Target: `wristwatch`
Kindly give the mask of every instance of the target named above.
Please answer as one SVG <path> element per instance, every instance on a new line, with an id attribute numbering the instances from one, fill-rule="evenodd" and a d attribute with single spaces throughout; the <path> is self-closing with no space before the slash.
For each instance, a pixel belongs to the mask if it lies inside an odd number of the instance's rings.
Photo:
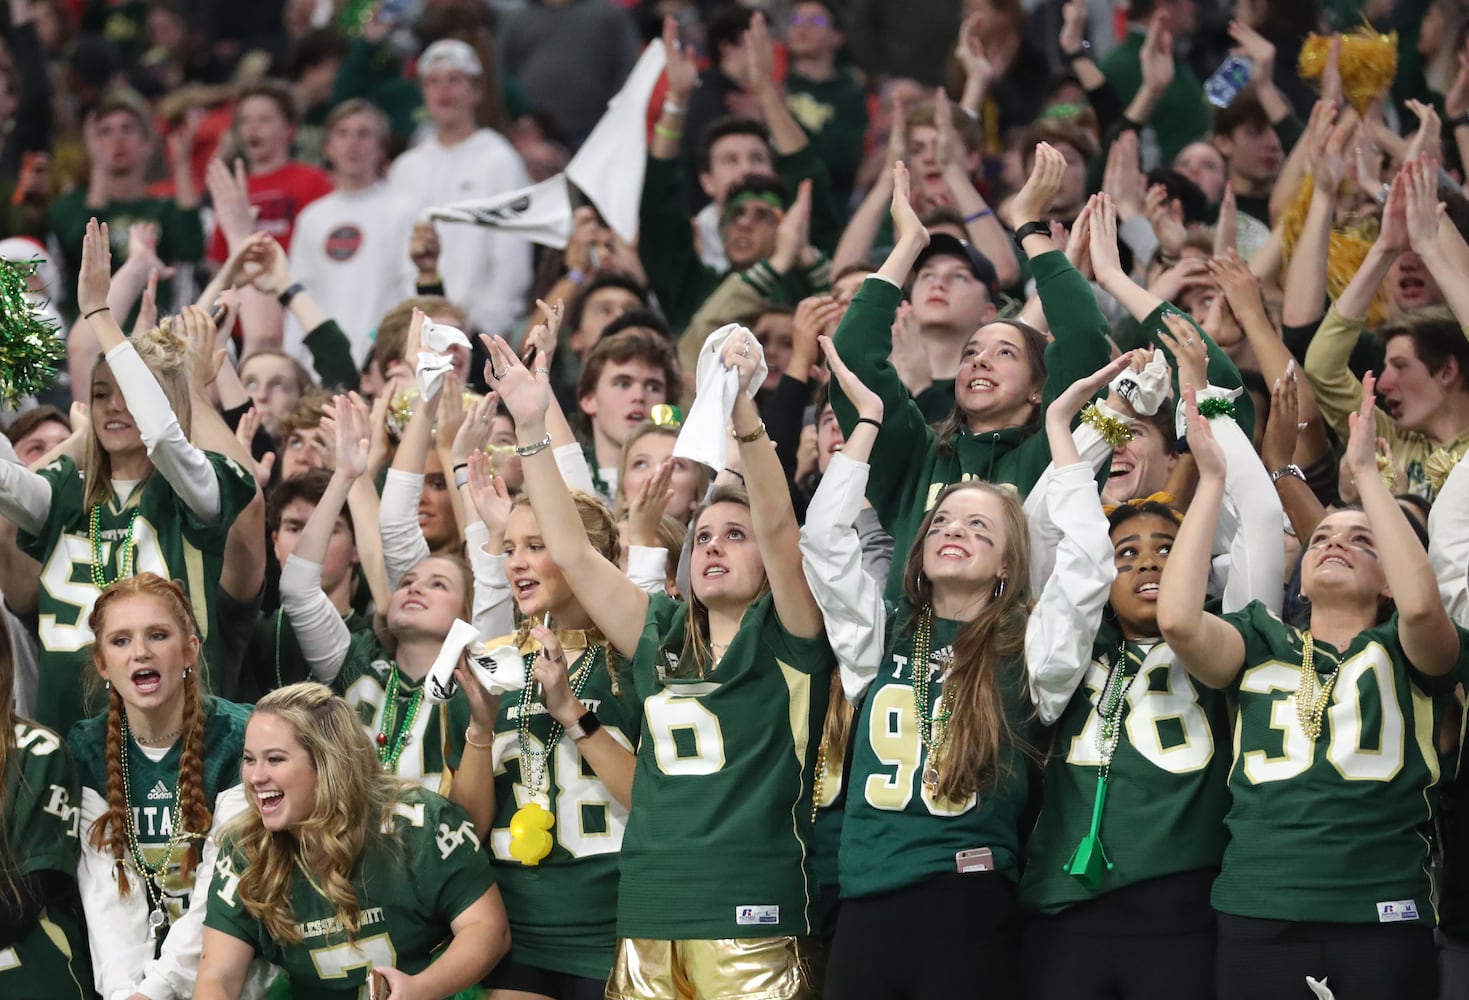
<path id="1" fill-rule="evenodd" d="M 1281 478 L 1291 476 L 1297 478 L 1303 482 L 1307 481 L 1304 472 L 1297 464 L 1291 463 L 1275 470 L 1271 474 L 1272 483 L 1277 483 Z"/>
<path id="2" fill-rule="evenodd" d="M 565 729 L 565 734 L 573 740 L 578 742 L 595 733 L 602 727 L 600 721 L 593 711 L 587 709 L 574 725 Z"/>
<path id="3" fill-rule="evenodd" d="M 1092 47 L 1089 41 L 1083 40 L 1079 49 L 1073 51 L 1061 50 L 1061 54 L 1065 62 L 1070 63 L 1084 58 L 1087 59 L 1092 59 Z"/>
<path id="4" fill-rule="evenodd" d="M 1024 239 L 1031 235 L 1042 235 L 1050 238 L 1050 232 L 1049 223 L 1042 221 L 1030 221 L 1021 225 L 1015 230 L 1014 239 L 1017 244 L 1022 244 Z"/>
<path id="5" fill-rule="evenodd" d="M 304 285 L 300 282 L 295 282 L 279 294 L 278 300 L 282 307 L 289 308 L 291 302 L 295 296 L 304 290 Z"/>

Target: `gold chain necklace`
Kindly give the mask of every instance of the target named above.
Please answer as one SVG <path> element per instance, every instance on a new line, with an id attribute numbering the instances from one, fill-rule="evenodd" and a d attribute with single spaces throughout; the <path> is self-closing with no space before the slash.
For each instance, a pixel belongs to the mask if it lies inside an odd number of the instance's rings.
<path id="1" fill-rule="evenodd" d="M 1314 666 L 1314 640 L 1308 628 L 1302 635 L 1302 662 L 1296 697 L 1296 706 L 1298 718 L 1305 735 L 1314 743 L 1320 740 L 1324 713 L 1331 699 L 1338 674 L 1334 669 L 1324 683 L 1318 685 L 1317 672 Z"/>

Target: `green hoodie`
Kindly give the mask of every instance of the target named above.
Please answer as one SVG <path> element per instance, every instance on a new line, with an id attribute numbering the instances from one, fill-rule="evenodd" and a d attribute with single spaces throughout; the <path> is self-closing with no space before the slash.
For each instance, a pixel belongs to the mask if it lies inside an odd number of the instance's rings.
<path id="1" fill-rule="evenodd" d="M 884 399 L 884 422 L 872 452 L 868 498 L 895 543 L 895 566 L 901 566 L 926 511 L 944 486 L 970 478 L 1014 485 L 1024 497 L 1050 462 L 1049 447 L 1039 419 L 1049 405 L 1068 385 L 1099 370 L 1108 361 L 1107 326 L 1090 285 L 1058 250 L 1030 260 L 1055 338 L 1044 355 L 1048 373 L 1036 419 L 1029 424 L 976 434 L 960 428 L 947 448 L 940 448 L 936 435 L 891 366 L 891 328 L 902 292 L 883 279 L 867 279 L 854 298 L 834 338 L 841 358 L 858 377 Z M 844 434 L 850 435 L 856 424 L 856 411 L 834 380 L 830 383 L 830 399 Z M 886 592 L 891 601 L 902 595 L 901 572 L 890 574 Z"/>

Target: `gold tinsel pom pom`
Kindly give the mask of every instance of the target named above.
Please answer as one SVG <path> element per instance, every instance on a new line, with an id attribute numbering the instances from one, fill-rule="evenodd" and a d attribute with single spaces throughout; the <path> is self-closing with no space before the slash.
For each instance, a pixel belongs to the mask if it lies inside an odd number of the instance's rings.
<path id="1" fill-rule="evenodd" d="M 1373 100 L 1384 95 L 1389 89 L 1396 74 L 1398 40 L 1396 32 L 1383 35 L 1365 25 L 1349 33 L 1343 33 L 1339 63 L 1343 95 L 1359 114 L 1364 113 Z M 1301 50 L 1297 66 L 1302 79 L 1319 81 L 1326 67 L 1332 36 L 1309 35 Z"/>

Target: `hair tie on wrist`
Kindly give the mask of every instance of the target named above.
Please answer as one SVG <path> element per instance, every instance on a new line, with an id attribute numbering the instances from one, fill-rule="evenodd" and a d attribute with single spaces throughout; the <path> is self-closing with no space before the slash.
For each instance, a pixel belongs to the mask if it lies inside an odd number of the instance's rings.
<path id="1" fill-rule="evenodd" d="M 855 423 L 856 425 L 867 424 L 872 426 L 880 432 L 882 428 L 881 421 L 870 417 L 859 417 Z"/>
<path id="2" fill-rule="evenodd" d="M 103 306 L 84 314 L 82 319 L 90 319 L 90 317 L 104 311 L 110 311 L 110 307 Z"/>

